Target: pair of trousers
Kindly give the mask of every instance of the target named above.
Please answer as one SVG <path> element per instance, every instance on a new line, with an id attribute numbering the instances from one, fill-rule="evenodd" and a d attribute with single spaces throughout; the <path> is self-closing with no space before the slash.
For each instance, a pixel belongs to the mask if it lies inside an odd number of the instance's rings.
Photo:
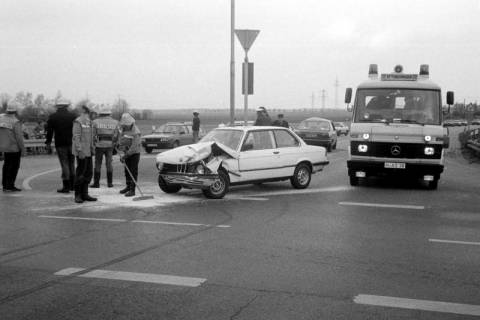
<path id="1" fill-rule="evenodd" d="M 193 143 L 197 143 L 199 140 L 199 131 L 192 131 L 193 139 Z"/>
<path id="2" fill-rule="evenodd" d="M 75 176 L 75 158 L 72 153 L 72 147 L 70 146 L 63 146 L 59 147 L 56 147 L 56 150 L 61 167 L 62 171 L 62 176 L 61 176 L 63 181 L 70 180 L 68 181 L 73 181 Z"/>
<path id="3" fill-rule="evenodd" d="M 136 153 L 127 157 L 125 157 L 125 161 L 124 165 L 129 169 L 135 181 L 138 181 L 138 166 L 140 158 L 140 154 Z M 135 187 L 135 183 L 132 179 L 132 178 L 126 168 L 125 168 L 124 172 L 125 170 L 126 185 L 131 187 L 133 190 Z"/>
<path id="4" fill-rule="evenodd" d="M 95 167 L 94 171 L 99 175 L 100 175 L 103 158 L 105 155 L 105 160 L 106 168 L 107 172 L 113 172 L 112 162 L 113 152 L 113 148 L 103 148 L 97 147 L 95 153 Z"/>
<path id="5" fill-rule="evenodd" d="M 4 152 L 4 163 L 2 173 L 2 185 L 4 189 L 13 189 L 15 186 L 15 182 L 20 166 L 21 156 L 21 152 Z"/>
<path id="6" fill-rule="evenodd" d="M 93 174 L 93 170 L 92 157 L 86 157 L 83 159 L 79 159 L 81 158 L 77 157 L 77 164 L 75 182 L 75 189 L 80 191 L 83 185 L 88 185 L 90 182 L 92 178 Z"/>

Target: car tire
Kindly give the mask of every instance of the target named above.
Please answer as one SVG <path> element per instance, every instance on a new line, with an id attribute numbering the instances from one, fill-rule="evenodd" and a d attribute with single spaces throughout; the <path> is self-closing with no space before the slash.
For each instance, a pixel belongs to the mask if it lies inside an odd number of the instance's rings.
<path id="1" fill-rule="evenodd" d="M 202 190 L 202 191 L 205 196 L 206 197 L 210 199 L 222 199 L 226 194 L 228 192 L 230 183 L 228 175 L 222 168 L 218 172 L 219 177 L 209 188 L 203 189 Z"/>
<path id="2" fill-rule="evenodd" d="M 434 179 L 433 181 L 429 181 L 427 187 L 430 190 L 436 190 L 438 187 L 438 179 Z"/>
<path id="3" fill-rule="evenodd" d="M 327 152 L 332 152 L 332 145 L 330 142 L 327 147 Z"/>
<path id="4" fill-rule="evenodd" d="M 153 150 L 152 148 L 145 148 L 145 150 L 147 154 L 151 154 Z"/>
<path id="5" fill-rule="evenodd" d="M 158 183 L 160 188 L 163 192 L 171 194 L 172 193 L 176 193 L 180 191 L 182 187 L 180 185 L 174 184 L 169 184 L 159 175 L 158 179 Z"/>
<path id="6" fill-rule="evenodd" d="M 172 147 L 173 149 L 179 147 L 180 144 L 179 141 L 175 141 L 172 145 Z"/>
<path id="7" fill-rule="evenodd" d="M 333 150 L 336 150 L 337 144 L 337 142 L 335 142 L 335 143 L 332 147 Z"/>
<path id="8" fill-rule="evenodd" d="M 350 175 L 349 177 L 349 181 L 351 186 L 358 186 L 359 184 L 359 178 L 355 177 L 357 176 Z"/>
<path id="9" fill-rule="evenodd" d="M 296 189 L 304 189 L 308 187 L 311 181 L 311 170 L 309 165 L 305 163 L 299 163 L 295 169 L 294 174 L 291 178 L 290 181 L 291 181 L 291 185 Z"/>

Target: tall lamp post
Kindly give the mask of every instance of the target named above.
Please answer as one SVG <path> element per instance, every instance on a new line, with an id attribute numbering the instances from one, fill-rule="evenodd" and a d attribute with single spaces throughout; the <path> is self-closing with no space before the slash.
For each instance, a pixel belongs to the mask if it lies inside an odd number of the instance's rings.
<path id="1" fill-rule="evenodd" d="M 233 126 L 235 117 L 235 72 L 234 51 L 234 47 L 235 15 L 235 0 L 231 0 L 231 23 L 230 48 L 231 52 L 230 65 L 230 125 Z"/>
<path id="2" fill-rule="evenodd" d="M 256 38 L 258 36 L 259 30 L 252 30 L 244 29 L 242 30 L 235 30 L 236 35 L 245 51 L 245 55 L 243 67 L 243 76 L 244 109 L 244 124 L 247 125 L 248 119 L 248 106 L 249 84 L 249 69 L 248 52 Z"/>

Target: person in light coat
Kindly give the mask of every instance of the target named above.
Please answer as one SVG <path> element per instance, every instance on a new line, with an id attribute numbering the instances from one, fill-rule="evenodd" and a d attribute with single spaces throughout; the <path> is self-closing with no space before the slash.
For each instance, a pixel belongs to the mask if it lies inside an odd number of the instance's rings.
<path id="1" fill-rule="evenodd" d="M 135 120 L 129 113 L 124 113 L 121 118 L 119 124 L 120 128 L 120 132 L 118 141 L 119 145 L 119 149 L 122 153 L 120 160 L 125 166 L 125 171 L 126 187 L 119 192 L 127 197 L 131 197 L 135 195 L 136 182 L 138 181 L 138 167 L 140 159 L 141 145 L 141 132 L 135 124 Z"/>

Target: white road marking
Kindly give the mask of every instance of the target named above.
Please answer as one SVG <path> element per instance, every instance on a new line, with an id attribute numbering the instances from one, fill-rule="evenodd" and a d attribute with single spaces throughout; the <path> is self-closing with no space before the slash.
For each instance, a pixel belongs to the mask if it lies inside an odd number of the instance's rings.
<path id="1" fill-rule="evenodd" d="M 408 309 L 429 311 L 458 314 L 480 316 L 480 305 L 475 305 L 454 303 L 437 301 L 424 300 L 410 299 L 394 297 L 380 296 L 359 294 L 354 299 L 354 303 L 368 305 L 399 308 Z"/>
<path id="2" fill-rule="evenodd" d="M 125 272 L 121 271 L 99 270 L 95 270 L 79 275 L 79 277 L 105 279 L 140 282 L 160 284 L 173 285 L 177 286 L 198 287 L 208 279 L 203 278 L 185 277 L 168 275 L 145 273 Z M 70 275 L 86 270 L 82 268 L 68 268 L 56 272 L 55 275 L 64 276 Z"/>
<path id="3" fill-rule="evenodd" d="M 232 226 L 228 225 L 213 225 L 209 224 L 191 223 L 173 222 L 165 221 L 145 220 L 133 220 L 130 222 L 134 223 L 138 223 L 157 224 L 171 225 L 188 226 L 207 227 L 213 226 L 221 228 L 228 228 Z"/>
<path id="4" fill-rule="evenodd" d="M 54 169 L 42 172 L 39 173 L 26 178 L 26 179 L 23 180 L 22 185 L 23 189 L 28 190 L 32 190 L 31 186 L 30 185 L 30 181 L 31 181 L 36 178 L 50 173 L 56 172 L 61 170 L 61 168 L 58 168 Z"/>
<path id="5" fill-rule="evenodd" d="M 429 239 L 430 242 L 447 243 L 454 244 L 471 245 L 475 245 L 480 246 L 480 242 L 476 242 L 460 241 L 451 240 L 433 239 Z"/>
<path id="6" fill-rule="evenodd" d="M 224 198 L 224 200 L 239 200 L 256 201 L 268 201 L 269 199 L 270 198 L 258 197 L 249 196 L 251 197 L 245 197 L 239 196 L 241 197 L 232 197 Z"/>
<path id="7" fill-rule="evenodd" d="M 31 208 L 29 210 L 34 212 L 37 211 L 45 211 L 49 212 L 60 211 L 71 210 L 78 209 L 82 210 L 87 209 L 106 209 L 110 207 L 107 205 L 100 205 L 102 204 L 94 205 L 88 205 L 82 204 L 84 205 L 65 205 L 53 207 L 49 207 Z"/>
<path id="8" fill-rule="evenodd" d="M 60 219 L 73 220 L 100 221 L 107 222 L 130 222 L 134 223 L 157 224 L 168 225 L 181 226 L 185 226 L 206 227 L 210 227 L 212 226 L 220 228 L 230 228 L 230 225 L 221 225 L 203 224 L 197 223 L 175 222 L 164 221 L 146 220 L 134 220 L 130 221 L 126 219 L 102 218 L 87 217 L 67 216 L 42 215 L 41 215 L 37 217 L 41 218 Z"/>
<path id="9" fill-rule="evenodd" d="M 68 216 L 61 216 L 43 215 L 38 216 L 41 218 L 64 219 L 77 220 L 101 221 L 112 222 L 125 222 L 128 220 L 124 219 L 119 219 L 99 218 L 82 217 Z"/>
<path id="10" fill-rule="evenodd" d="M 409 209 L 419 210 L 423 210 L 426 208 L 423 206 L 411 205 L 391 204 L 370 203 L 358 202 L 339 202 L 340 205 L 351 206 L 358 206 L 373 207 L 388 208 Z"/>

